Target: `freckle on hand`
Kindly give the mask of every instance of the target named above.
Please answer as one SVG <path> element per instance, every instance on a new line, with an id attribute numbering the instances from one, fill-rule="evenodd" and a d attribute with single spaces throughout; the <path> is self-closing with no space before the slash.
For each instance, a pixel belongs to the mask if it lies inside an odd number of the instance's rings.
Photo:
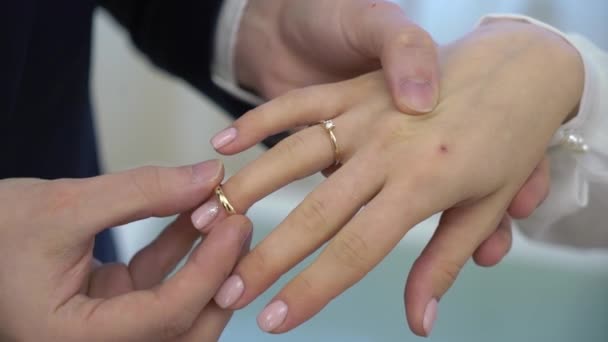
<path id="1" fill-rule="evenodd" d="M 442 154 L 446 154 L 448 151 L 448 147 L 446 146 L 447 145 L 441 144 L 439 148 L 439 149 Z"/>

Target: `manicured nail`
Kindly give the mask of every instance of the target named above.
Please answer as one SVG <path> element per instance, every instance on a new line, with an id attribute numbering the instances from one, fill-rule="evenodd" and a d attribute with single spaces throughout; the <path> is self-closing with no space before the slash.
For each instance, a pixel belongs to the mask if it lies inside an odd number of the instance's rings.
<path id="1" fill-rule="evenodd" d="M 218 160 L 212 160 L 197 164 L 192 166 L 192 179 L 193 183 L 202 183 L 211 181 L 218 177 L 222 169 L 222 162 Z"/>
<path id="2" fill-rule="evenodd" d="M 191 219 L 194 226 L 197 230 L 202 230 L 208 226 L 217 216 L 219 212 L 219 205 L 215 199 L 211 199 L 208 201 L 192 213 Z"/>
<path id="3" fill-rule="evenodd" d="M 211 139 L 211 143 L 215 149 L 219 149 L 229 144 L 236 139 L 238 133 L 236 128 L 232 127 L 222 131 L 217 134 Z"/>
<path id="4" fill-rule="evenodd" d="M 427 336 L 431 334 L 437 315 L 438 302 L 437 300 L 433 298 L 427 305 L 425 311 L 423 321 L 423 329 L 424 329 Z"/>
<path id="5" fill-rule="evenodd" d="M 425 80 L 421 80 L 407 79 L 401 83 L 401 94 L 405 99 L 408 106 L 412 109 L 419 112 L 424 113 L 430 112 L 434 109 L 436 102 L 434 94 L 434 90 L 430 82 Z"/>
<path id="6" fill-rule="evenodd" d="M 286 303 L 280 300 L 274 302 L 270 304 L 258 315 L 257 320 L 259 326 L 263 331 L 267 332 L 271 332 L 283 324 L 287 315 L 288 311 L 288 307 Z"/>
<path id="7" fill-rule="evenodd" d="M 243 281 L 239 275 L 233 275 L 228 278 L 220 288 L 214 299 L 217 305 L 222 308 L 225 309 L 229 307 L 235 303 L 242 295 L 244 291 L 244 285 Z"/>

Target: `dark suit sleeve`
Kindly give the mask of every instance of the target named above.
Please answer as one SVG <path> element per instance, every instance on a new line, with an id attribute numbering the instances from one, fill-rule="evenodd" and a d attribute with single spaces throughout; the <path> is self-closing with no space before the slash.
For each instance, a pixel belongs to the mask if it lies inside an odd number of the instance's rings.
<path id="1" fill-rule="evenodd" d="M 128 30 L 135 45 L 150 58 L 153 63 L 165 70 L 185 80 L 208 96 L 236 117 L 249 109 L 248 105 L 232 97 L 214 85 L 211 81 L 211 65 L 216 24 L 223 1 L 219 0 L 99 0 L 98 2 L 104 7 Z"/>

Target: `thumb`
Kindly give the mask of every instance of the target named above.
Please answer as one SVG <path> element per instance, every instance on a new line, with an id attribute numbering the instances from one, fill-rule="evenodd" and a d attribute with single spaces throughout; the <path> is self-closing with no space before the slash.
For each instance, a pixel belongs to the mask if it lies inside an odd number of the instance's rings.
<path id="1" fill-rule="evenodd" d="M 56 225 L 60 225 L 67 234 L 62 234 L 72 241 L 89 238 L 107 228 L 154 216 L 162 217 L 176 214 L 187 210 L 199 204 L 206 199 L 223 178 L 223 166 L 220 161 L 214 160 L 189 166 L 175 167 L 144 167 L 123 172 L 81 180 L 62 180 L 47 183 L 46 199 L 53 210 L 50 216 Z"/>
<path id="2" fill-rule="evenodd" d="M 358 15 L 344 16 L 345 20 L 353 20 L 353 22 L 343 24 L 343 27 L 353 27 L 355 33 L 351 40 L 355 47 L 366 54 L 371 58 L 379 58 L 383 67 L 391 94 L 396 105 L 400 110 L 409 114 L 420 114 L 432 111 L 436 105 L 439 97 L 439 66 L 438 49 L 432 38 L 428 33 L 408 19 L 399 6 L 387 1 L 370 1 L 363 10 L 358 11 Z"/>

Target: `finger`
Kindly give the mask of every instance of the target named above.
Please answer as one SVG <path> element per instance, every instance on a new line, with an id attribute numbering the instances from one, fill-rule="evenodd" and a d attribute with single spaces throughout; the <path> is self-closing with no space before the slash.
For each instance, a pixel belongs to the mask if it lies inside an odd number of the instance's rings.
<path id="1" fill-rule="evenodd" d="M 221 308 L 214 302 L 210 302 L 196 320 L 192 327 L 179 341 L 216 341 L 218 340 L 233 314 L 233 310 L 226 310 Z M 251 235 L 245 243 L 241 252 L 241 259 L 250 251 Z"/>
<path id="2" fill-rule="evenodd" d="M 124 264 L 112 263 L 114 264 L 107 264 L 97 267 L 91 274 L 89 281 L 87 293 L 90 298 L 109 298 L 121 295 L 129 292 L 133 290 L 133 283 L 127 268 Z"/>
<path id="3" fill-rule="evenodd" d="M 194 228 L 191 222 L 189 213 L 178 215 L 178 218 L 162 231 L 159 236 L 147 246 L 138 252 L 129 263 L 129 269 L 133 282 L 134 288 L 139 290 L 152 288 L 162 281 L 178 264 L 190 251 L 197 239 L 201 237 L 200 232 Z"/>
<path id="4" fill-rule="evenodd" d="M 220 308 L 212 301 L 203 311 L 199 316 L 189 331 L 179 338 L 179 342 L 186 342 L 215 341 L 219 341 L 221 335 L 233 314 L 233 311 Z"/>
<path id="5" fill-rule="evenodd" d="M 399 6 L 387 1 L 369 1 L 360 7 L 350 6 L 357 12 L 354 16 L 346 14 L 340 17 L 345 21 L 341 27 L 354 28 L 346 33 L 355 48 L 363 52 L 371 58 L 380 58 L 394 102 L 401 111 L 411 114 L 427 113 L 433 110 L 437 103 L 439 95 L 439 62 L 437 46 L 429 34 L 408 19 Z"/>
<path id="6" fill-rule="evenodd" d="M 546 199 L 549 194 L 550 188 L 550 164 L 549 159 L 545 157 L 530 176 L 512 201 L 508 211 L 513 218 L 522 219 L 529 217 L 534 211 Z"/>
<path id="7" fill-rule="evenodd" d="M 210 301 L 223 281 L 232 269 L 251 233 L 251 223 L 244 216 L 236 215 L 225 220 L 196 248 L 183 268 L 156 289 L 132 292 L 125 295 L 106 300 L 90 300 L 83 304 L 77 306 L 80 317 L 86 317 L 86 326 L 83 330 L 87 332 L 87 337 L 95 339 L 102 336 L 108 340 L 168 340 L 183 334 L 190 329 L 195 320 Z M 72 312 L 76 309 L 67 307 L 65 311 Z"/>
<path id="8" fill-rule="evenodd" d="M 215 300 L 221 307 L 240 308 L 246 305 L 267 289 L 282 275 L 316 250 L 333 236 L 380 188 L 384 180 L 383 176 L 373 169 L 364 167 L 370 159 L 360 157 L 347 164 L 308 195 L 300 205 L 250 253 L 237 265 L 233 275 L 222 287 Z"/>
<path id="9" fill-rule="evenodd" d="M 50 204 L 47 209 L 54 219 L 50 223 L 61 224 L 61 230 L 48 229 L 54 233 L 53 238 L 72 243 L 87 239 L 106 228 L 153 216 L 168 216 L 188 210 L 205 200 L 223 177 L 223 167 L 220 161 L 214 160 L 190 166 L 172 168 L 156 167 L 144 167 L 124 172 L 81 180 L 67 180 L 48 183 L 46 198 Z M 46 226 L 50 222 L 40 222 Z"/>
<path id="10" fill-rule="evenodd" d="M 276 99 L 266 103 L 246 113 L 234 122 L 232 126 L 217 134 L 210 140 L 215 149 L 224 154 L 232 154 L 240 152 L 258 143 L 269 136 L 302 126 L 308 126 L 337 116 L 348 109 L 353 101 L 360 98 L 355 91 L 359 88 L 348 87 L 341 83 L 336 83 L 303 88 L 294 90 Z"/>
<path id="11" fill-rule="evenodd" d="M 245 213 L 248 208 L 256 202 L 271 193 L 292 182 L 309 176 L 332 165 L 335 161 L 334 148 L 329 136 L 322 126 L 314 126 L 303 130 L 285 139 L 242 169 L 222 186 L 224 193 L 238 213 Z M 195 227 L 205 233 L 212 227 L 213 223 L 225 217 L 226 213 L 220 205 L 215 197 L 193 212 L 192 221 Z M 348 154 L 350 150 L 349 137 L 345 136 L 344 132 L 351 132 L 350 121 L 337 118 L 334 132 L 341 149 L 343 158 L 348 159 Z"/>
<path id="12" fill-rule="evenodd" d="M 468 206 L 451 209 L 443 213 L 438 227 L 432 238 L 412 267 L 407 282 L 405 292 L 405 303 L 408 323 L 414 333 L 421 336 L 428 336 L 431 332 L 437 313 L 437 306 L 440 299 L 451 286 L 456 279 L 459 272 L 481 243 L 490 236 L 505 211 L 506 201 L 496 194 Z"/>
<path id="13" fill-rule="evenodd" d="M 361 279 L 384 258 L 413 226 L 434 213 L 436 204 L 442 207 L 443 203 L 429 201 L 420 190 L 422 196 L 419 200 L 408 203 L 407 208 L 403 209 L 403 198 L 416 198 L 407 196 L 412 195 L 419 189 L 414 187 L 393 188 L 389 191 L 383 190 L 357 215 L 340 231 L 311 265 L 285 286 L 269 305 L 258 316 L 259 327 L 268 332 L 282 333 L 294 328 L 316 314 L 331 300 Z"/>
<path id="14" fill-rule="evenodd" d="M 508 253 L 510 251 L 512 244 L 512 229 L 511 220 L 508 215 L 505 215 L 499 224 L 498 228 L 477 248 L 473 255 L 473 258 L 476 264 L 483 267 L 489 267 L 497 265 Z"/>

